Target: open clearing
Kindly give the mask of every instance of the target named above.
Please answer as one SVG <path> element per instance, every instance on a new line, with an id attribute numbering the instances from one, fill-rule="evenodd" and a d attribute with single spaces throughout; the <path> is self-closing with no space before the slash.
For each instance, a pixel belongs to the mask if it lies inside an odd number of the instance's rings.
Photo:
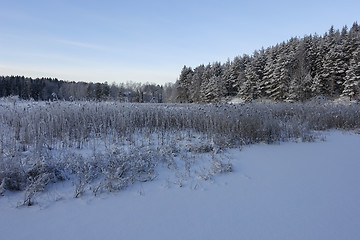
<path id="1" fill-rule="evenodd" d="M 360 239 L 360 187 L 360 159 L 359 154 L 360 134 L 342 133 L 338 131 L 325 133 L 326 140 L 313 143 L 282 143 L 278 145 L 270 145 L 260 144 L 244 147 L 242 151 L 229 149 L 226 154 L 233 164 L 233 172 L 217 175 L 212 181 L 189 181 L 181 187 L 173 183 L 166 171 L 153 181 L 145 183 L 136 183 L 124 190 L 117 193 L 102 194 L 99 198 L 89 194 L 74 200 L 71 187 L 65 182 L 54 185 L 52 193 L 42 195 L 43 203 L 30 207 L 16 207 L 14 200 L 24 193 L 12 193 L 0 198 L 0 222 L 2 239 L 121 239 L 308 239 Z M 56 191 L 61 195 L 57 201 Z"/>

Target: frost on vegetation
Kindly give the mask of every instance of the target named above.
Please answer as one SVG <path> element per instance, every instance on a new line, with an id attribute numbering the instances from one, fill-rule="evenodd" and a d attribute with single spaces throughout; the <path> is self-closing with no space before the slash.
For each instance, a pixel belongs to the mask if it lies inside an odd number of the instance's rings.
<path id="1" fill-rule="evenodd" d="M 222 151 L 227 148 L 262 142 L 271 144 L 289 140 L 314 141 L 314 131 L 330 129 L 360 129 L 360 108 L 358 104 L 343 105 L 339 104 L 283 103 L 242 104 L 238 105 L 224 104 L 199 105 L 173 104 L 134 104 L 87 102 L 50 102 L 3 101 L 0 106 L 0 195 L 5 195 L 7 191 L 24 191 L 24 205 L 33 205 L 38 194 L 47 190 L 52 183 L 69 180 L 74 184 L 74 197 L 79 197 L 87 192 L 97 195 L 103 192 L 121 191 L 134 183 L 151 181 L 157 177 L 159 168 L 165 168 L 176 174 L 177 180 L 173 183 L 181 186 L 191 178 L 209 179 L 214 175 L 233 171 L 231 162 L 223 159 Z M 199 164 L 204 155 L 209 157 L 207 163 Z"/>

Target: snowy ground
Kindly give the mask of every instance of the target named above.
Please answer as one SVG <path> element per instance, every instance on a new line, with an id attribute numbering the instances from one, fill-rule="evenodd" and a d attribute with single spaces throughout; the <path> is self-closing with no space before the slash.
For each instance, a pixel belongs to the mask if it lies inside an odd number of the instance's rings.
<path id="1" fill-rule="evenodd" d="M 215 176 L 212 181 L 190 180 L 181 187 L 174 183 L 166 173 L 162 174 L 153 182 L 134 185 L 124 191 L 117 193 L 103 194 L 99 197 L 86 195 L 79 199 L 71 199 L 73 189 L 69 190 L 69 197 L 60 197 L 56 191 L 63 193 L 71 188 L 64 183 L 57 184 L 55 193 L 48 194 L 48 204 L 41 204 L 30 207 L 15 207 L 14 199 L 19 198 L 19 193 L 0 198 L 0 238 L 5 240 L 20 239 L 186 239 L 324 239 L 360 239 L 360 150 L 360 134 L 332 132 L 327 134 L 325 142 L 307 143 L 283 143 L 279 145 L 256 145 L 245 147 L 242 151 L 230 150 L 227 154 L 233 164 L 234 172 Z"/>

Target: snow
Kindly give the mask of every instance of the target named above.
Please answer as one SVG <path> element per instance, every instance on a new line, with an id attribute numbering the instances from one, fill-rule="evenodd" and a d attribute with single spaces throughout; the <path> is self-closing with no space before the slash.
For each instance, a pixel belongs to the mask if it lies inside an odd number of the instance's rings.
<path id="1" fill-rule="evenodd" d="M 236 97 L 234 98 L 233 98 L 227 103 L 232 104 L 241 104 L 246 102 L 241 98 Z"/>
<path id="2" fill-rule="evenodd" d="M 41 204 L 30 207 L 15 207 L 14 200 L 19 198 L 19 193 L 0 198 L 0 239 L 12 240 L 29 239 L 248 239 L 337 239 L 360 239 L 360 159 L 359 154 L 360 134 L 344 133 L 334 131 L 326 133 L 326 140 L 313 143 L 282 143 L 278 145 L 267 145 L 261 144 L 245 147 L 241 151 L 237 149 L 229 150 L 226 154 L 232 162 L 234 172 L 218 175 L 207 181 L 195 179 L 185 182 L 183 187 L 178 187 L 170 176 L 161 171 L 158 178 L 152 182 L 136 184 L 121 192 L 106 194 L 95 197 L 89 194 L 77 199 L 61 195 L 70 189 L 69 183 L 62 183 L 55 186 L 55 191 L 42 197 L 49 199 L 48 204 Z"/>

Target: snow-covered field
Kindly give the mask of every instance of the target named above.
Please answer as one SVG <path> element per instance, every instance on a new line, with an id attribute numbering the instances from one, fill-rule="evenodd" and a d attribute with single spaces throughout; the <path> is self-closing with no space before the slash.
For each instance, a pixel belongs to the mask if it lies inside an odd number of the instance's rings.
<path id="1" fill-rule="evenodd" d="M 233 173 L 219 174 L 206 181 L 195 178 L 185 181 L 180 185 L 176 180 L 180 178 L 172 176 L 169 171 L 159 172 L 158 178 L 150 182 L 142 183 L 138 182 L 117 193 L 104 193 L 97 197 L 88 193 L 78 198 L 73 198 L 73 190 L 69 181 L 57 183 L 53 186 L 53 190 L 42 194 L 38 204 L 30 207 L 17 207 L 16 200 L 22 197 L 24 193 L 10 193 L 0 198 L 0 239 L 8 240 L 33 239 L 208 239 L 327 239 L 360 239 L 360 151 L 360 134 L 332 131 L 325 134 L 326 140 L 313 143 L 283 143 L 276 145 L 258 144 L 244 147 L 241 151 L 237 149 L 228 150 L 225 154 L 232 164 Z"/>

